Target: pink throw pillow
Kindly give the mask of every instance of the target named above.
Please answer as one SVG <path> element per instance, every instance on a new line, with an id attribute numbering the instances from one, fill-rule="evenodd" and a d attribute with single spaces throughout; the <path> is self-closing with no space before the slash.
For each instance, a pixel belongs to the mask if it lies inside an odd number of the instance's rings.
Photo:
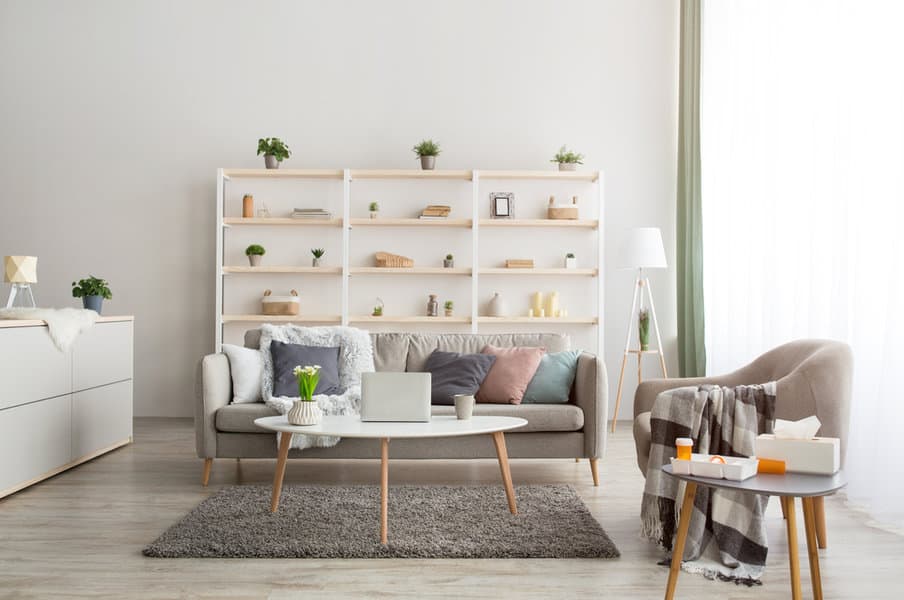
<path id="1" fill-rule="evenodd" d="M 546 348 L 541 347 L 512 347 L 502 348 L 486 345 L 480 353 L 494 355 L 496 359 L 480 387 L 477 396 L 477 401 L 483 403 L 497 403 L 520 404 L 525 393 L 527 387 L 538 368 Z"/>

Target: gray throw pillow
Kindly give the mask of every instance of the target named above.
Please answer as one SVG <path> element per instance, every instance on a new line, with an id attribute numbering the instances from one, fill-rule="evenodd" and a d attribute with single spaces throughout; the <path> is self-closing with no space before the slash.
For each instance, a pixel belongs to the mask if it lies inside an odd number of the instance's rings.
<path id="1" fill-rule="evenodd" d="M 293 371 L 296 366 L 321 365 L 320 377 L 314 393 L 318 395 L 323 394 L 336 395 L 344 393 L 339 384 L 339 347 L 316 347 L 280 342 L 275 340 L 270 343 L 270 350 L 273 362 L 274 380 L 273 396 L 299 397 L 297 379 Z"/>
<path id="2" fill-rule="evenodd" d="M 424 370 L 431 373 L 432 385 L 432 405 L 454 405 L 453 396 L 457 394 L 476 394 L 480 386 L 496 359 L 495 355 L 485 354 L 465 354 L 435 350 L 427 359 Z"/>

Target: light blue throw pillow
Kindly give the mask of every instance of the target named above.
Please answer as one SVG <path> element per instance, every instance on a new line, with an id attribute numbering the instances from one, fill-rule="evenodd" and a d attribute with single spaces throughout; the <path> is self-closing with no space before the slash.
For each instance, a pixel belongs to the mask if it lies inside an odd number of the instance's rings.
<path id="1" fill-rule="evenodd" d="M 568 403 L 570 391 L 575 377 L 577 360 L 582 350 L 569 350 L 560 352 L 544 354 L 535 375 L 530 382 L 522 399 L 522 403 Z"/>

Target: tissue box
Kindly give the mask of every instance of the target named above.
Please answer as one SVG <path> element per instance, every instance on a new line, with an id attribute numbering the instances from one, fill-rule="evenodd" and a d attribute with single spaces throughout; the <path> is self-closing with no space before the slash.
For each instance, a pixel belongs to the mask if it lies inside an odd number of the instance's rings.
<path id="1" fill-rule="evenodd" d="M 756 457 L 763 458 L 785 460 L 787 472 L 829 475 L 836 473 L 840 468 L 840 440 L 836 438 L 816 437 L 809 439 L 777 439 L 773 434 L 761 434 L 756 439 Z"/>

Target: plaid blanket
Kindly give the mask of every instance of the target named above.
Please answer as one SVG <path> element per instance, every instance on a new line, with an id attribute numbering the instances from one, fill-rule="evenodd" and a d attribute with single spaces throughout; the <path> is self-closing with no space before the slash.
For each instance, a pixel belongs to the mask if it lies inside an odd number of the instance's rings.
<path id="1" fill-rule="evenodd" d="M 763 385 L 738 386 L 733 388 L 708 385 L 678 388 L 661 393 L 655 401 L 651 415 L 652 440 L 641 512 L 643 536 L 657 543 L 667 551 L 671 551 L 680 507 L 676 507 L 676 499 L 683 497 L 685 483 L 660 471 L 675 454 L 675 438 L 688 437 L 694 440 L 693 452 L 746 457 L 754 455 L 755 438 L 760 433 L 772 433 L 774 420 L 775 382 Z M 763 516 L 768 497 L 698 486 L 682 566 L 685 571 L 750 585 L 758 583 L 766 565 L 767 542 Z"/>

